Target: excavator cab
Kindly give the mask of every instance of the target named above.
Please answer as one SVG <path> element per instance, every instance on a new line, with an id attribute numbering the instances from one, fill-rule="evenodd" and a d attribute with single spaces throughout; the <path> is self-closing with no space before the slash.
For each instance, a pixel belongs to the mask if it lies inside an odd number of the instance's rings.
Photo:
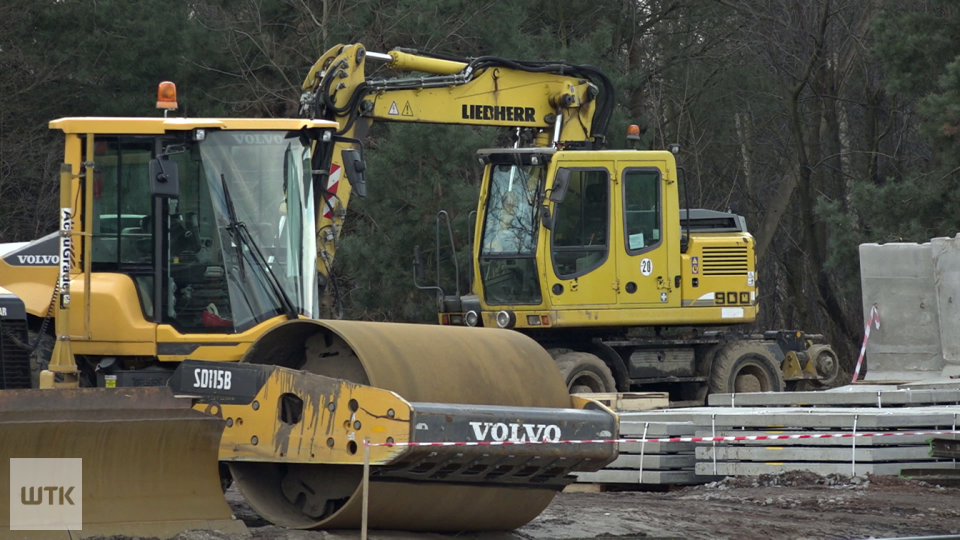
<path id="1" fill-rule="evenodd" d="M 485 167 L 475 235 L 475 277 L 473 294 L 441 302 L 441 323 L 533 330 L 548 328 L 612 327 L 743 323 L 753 321 L 757 310 L 751 238 L 743 227 L 705 228 L 701 209 L 689 220 L 679 206 L 677 168 L 670 152 L 556 150 L 551 148 L 481 150 L 478 154 Z M 445 306 L 460 306 L 460 313 L 444 312 Z M 688 235 L 687 246 L 681 246 L 681 230 Z"/>

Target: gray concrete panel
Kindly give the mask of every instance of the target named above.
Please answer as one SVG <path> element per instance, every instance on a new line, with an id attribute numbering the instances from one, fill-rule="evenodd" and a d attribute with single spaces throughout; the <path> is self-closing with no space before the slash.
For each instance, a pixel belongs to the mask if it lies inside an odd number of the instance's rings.
<path id="1" fill-rule="evenodd" d="M 682 443 L 673 442 L 661 443 L 656 443 L 650 442 L 645 444 L 639 443 L 621 443 L 618 451 L 622 454 L 641 454 L 641 446 L 643 446 L 643 450 L 644 455 L 661 454 L 693 453 L 697 444 L 692 442 Z"/>
<path id="2" fill-rule="evenodd" d="M 862 447 L 858 445 L 856 449 L 851 448 L 827 447 L 731 447 L 719 446 L 715 448 L 707 446 L 696 448 L 696 459 L 702 461 L 712 461 L 715 454 L 716 460 L 727 461 L 782 462 L 786 461 L 825 462 L 850 462 L 854 455 L 857 462 L 923 461 L 936 459 L 931 457 L 929 445 L 921 446 L 905 446 L 880 448 Z"/>
<path id="3" fill-rule="evenodd" d="M 801 408 L 726 408 L 717 407 L 658 411 L 621 414 L 621 421 L 640 423 L 647 421 L 680 422 L 689 422 L 701 427 L 770 429 L 768 428 L 809 428 L 851 430 L 856 419 L 858 431 L 881 428 L 914 428 L 955 425 L 960 417 L 960 406 L 928 406 L 924 407 L 890 408 L 837 408 L 833 407 Z"/>
<path id="4" fill-rule="evenodd" d="M 631 484 L 672 484 L 679 485 L 700 484 L 723 479 L 710 475 L 698 475 L 693 470 L 685 471 L 642 471 L 642 483 L 640 476 L 641 471 L 635 470 L 613 469 L 604 469 L 593 473 L 574 473 L 578 478 L 577 483 Z"/>
<path id="5" fill-rule="evenodd" d="M 887 244 L 861 244 L 860 249 L 861 281 L 864 323 L 868 322 L 871 306 L 876 304 L 881 318 L 881 330 L 872 329 L 867 351 L 868 370 L 866 380 L 917 379 L 939 374 L 943 368 L 937 295 L 934 278 L 931 244 L 891 243 Z"/>
<path id="6" fill-rule="evenodd" d="M 889 406 L 943 404 L 960 404 L 960 387 L 952 390 L 905 390 L 893 388 L 881 390 L 874 390 L 839 392 L 774 392 L 735 394 L 713 394 L 708 397 L 708 405 L 712 407 L 783 406 Z"/>
<path id="7" fill-rule="evenodd" d="M 671 421 L 648 420 L 634 421 L 626 415 L 635 413 L 620 413 L 620 434 L 625 437 L 640 438 L 646 430 L 647 438 L 656 438 L 692 435 L 696 429 L 695 425 L 686 421 L 675 422 Z"/>
<path id="8" fill-rule="evenodd" d="M 960 375 L 960 236 L 953 238 L 935 238 L 931 240 L 931 248 L 934 274 L 933 274 L 938 300 L 941 345 L 944 363 L 941 376 L 953 376 Z"/>
<path id="9" fill-rule="evenodd" d="M 644 455 L 641 462 L 641 455 L 625 454 L 621 454 L 617 459 L 605 467 L 611 469 L 641 469 L 641 464 L 644 470 L 692 469 L 697 461 L 696 456 L 692 454 L 682 455 Z"/>
<path id="10" fill-rule="evenodd" d="M 729 462 L 718 462 L 715 467 L 712 462 L 698 462 L 695 468 L 697 475 L 745 476 L 754 476 L 762 474 L 776 474 L 787 471 L 811 471 L 822 475 L 833 474 L 851 475 L 855 471 L 856 476 L 868 473 L 882 475 L 899 475 L 901 469 L 921 468 L 930 469 L 957 469 L 956 465 L 951 461 L 923 462 L 873 463 L 857 463 L 854 469 L 850 463 L 814 463 L 792 462 L 777 463 Z"/>
<path id="11" fill-rule="evenodd" d="M 717 443 L 732 446 L 811 446 L 849 448 L 853 446 L 854 438 L 822 438 L 820 439 L 787 439 L 729 442 Z M 910 436 L 858 437 L 855 442 L 857 447 L 881 447 L 907 445 L 922 445 L 935 436 L 923 435 Z M 755 431 L 733 430 L 718 430 L 715 435 L 723 436 L 783 435 L 784 431 Z M 695 437 L 708 437 L 712 436 L 710 431 L 701 429 L 696 432 Z M 693 444 L 710 446 L 712 443 L 691 443 Z M 950 438 L 950 435 L 938 435 L 939 438 Z M 686 443 L 664 443 L 665 445 Z M 801 431 L 789 433 L 803 433 Z"/>

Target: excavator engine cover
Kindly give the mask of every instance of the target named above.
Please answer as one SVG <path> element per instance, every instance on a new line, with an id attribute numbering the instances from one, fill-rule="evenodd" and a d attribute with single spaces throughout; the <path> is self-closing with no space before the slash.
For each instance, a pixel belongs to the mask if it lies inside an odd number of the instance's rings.
<path id="1" fill-rule="evenodd" d="M 276 365 L 394 392 L 415 411 L 416 424 L 425 430 L 431 418 L 453 431 L 460 418 L 493 418 L 500 412 L 516 415 L 536 412 L 530 408 L 573 409 L 571 398 L 551 356 L 534 341 L 518 333 L 479 328 L 451 328 L 425 325 L 338 321 L 293 320 L 266 332 L 247 352 L 242 362 Z M 371 528 L 423 531 L 507 530 L 520 527 L 541 513 L 563 485 L 512 484 L 506 479 L 498 483 L 495 474 L 482 478 L 456 477 L 455 481 L 439 482 L 416 476 L 416 464 L 426 459 L 437 469 L 445 465 L 451 469 L 494 455 L 507 464 L 532 451 L 526 446 L 478 447 L 491 449 L 485 456 L 475 448 L 466 450 L 454 446 L 410 449 L 400 467 L 372 468 L 369 498 L 369 524 Z M 272 522 L 294 528 L 356 528 L 360 526 L 362 468 L 355 464 L 284 464 L 239 460 L 227 461 L 236 482 L 253 509 Z M 597 468 L 615 458 L 615 450 L 607 446 L 604 460 L 597 458 L 597 445 L 558 445 L 538 451 L 554 460 L 577 464 L 595 459 Z M 310 501 L 328 501 L 326 510 Z M 614 419 L 606 429 L 616 430 Z"/>

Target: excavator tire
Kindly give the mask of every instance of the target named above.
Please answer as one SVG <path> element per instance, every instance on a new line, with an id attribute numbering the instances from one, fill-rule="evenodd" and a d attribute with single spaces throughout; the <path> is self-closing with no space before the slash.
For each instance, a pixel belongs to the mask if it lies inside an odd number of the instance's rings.
<path id="1" fill-rule="evenodd" d="M 768 348 L 762 344 L 754 341 L 745 340 L 728 343 L 717 351 L 710 375 L 709 388 L 711 393 L 779 392 L 784 390 L 785 384 L 778 362 Z"/>
<path id="2" fill-rule="evenodd" d="M 828 345 L 812 345 L 806 352 L 810 359 L 816 367 L 817 372 L 824 378 L 810 381 L 811 385 L 815 388 L 821 389 L 835 387 L 841 380 L 848 381 L 847 372 L 838 357 L 835 351 Z"/>
<path id="3" fill-rule="evenodd" d="M 567 388 L 550 355 L 534 341 L 518 333 L 494 329 L 326 320 L 294 320 L 268 330 L 248 351 L 242 362 L 278 365 L 390 390 L 410 402 L 422 402 L 562 408 L 572 407 Z M 368 524 L 370 528 L 442 532 L 473 530 L 510 530 L 524 525 L 542 512 L 557 493 L 551 489 L 381 481 L 371 475 Z M 233 478 L 251 507 L 268 521 L 291 528 L 306 529 L 359 528 L 362 504 L 362 468 L 355 465 L 317 464 L 287 465 L 269 463 L 229 461 Z M 304 493 L 328 502 L 324 505 L 307 505 Z"/>
<path id="4" fill-rule="evenodd" d="M 609 367 L 599 358 L 593 354 L 573 351 L 568 351 L 555 357 L 555 361 L 566 383 L 568 390 L 571 394 L 591 393 L 616 392 L 616 381 Z"/>
<path id="5" fill-rule="evenodd" d="M 191 409 L 191 400 L 178 398 L 166 387 L 99 389 L 0 390 L 0 486 L 0 538 L 76 539 L 97 536 L 170 538 L 186 530 L 203 529 L 242 534 L 247 533 L 243 523 L 234 519 L 221 491 L 218 472 L 219 442 L 225 425 L 223 419 Z M 73 495 L 81 494 L 82 530 L 11 530 L 11 501 L 11 491 L 22 497 L 14 485 L 10 490 L 12 458 L 81 458 L 82 483 Z"/>

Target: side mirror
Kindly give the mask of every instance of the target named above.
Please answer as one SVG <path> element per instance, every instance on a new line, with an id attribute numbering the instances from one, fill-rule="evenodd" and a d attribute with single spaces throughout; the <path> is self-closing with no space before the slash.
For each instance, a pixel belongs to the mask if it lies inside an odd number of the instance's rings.
<path id="1" fill-rule="evenodd" d="M 559 168 L 556 173 L 552 189 L 549 198 L 549 200 L 555 203 L 560 203 L 564 200 L 571 181 L 572 173 L 570 169 L 563 168 Z"/>
<path id="2" fill-rule="evenodd" d="M 413 262 L 415 279 L 418 283 L 424 280 L 424 268 L 422 255 L 420 246 L 416 245 L 414 248 L 414 255 Z"/>
<path id="3" fill-rule="evenodd" d="M 352 149 L 344 149 L 342 152 L 342 157 L 347 176 L 353 191 L 358 197 L 362 198 L 366 197 L 367 193 L 365 178 L 365 174 L 366 164 L 359 151 Z"/>
<path id="4" fill-rule="evenodd" d="M 549 208 L 546 204 L 542 204 L 540 208 L 540 212 L 541 224 L 548 230 L 552 230 L 554 225 L 553 218 Z"/>
<path id="5" fill-rule="evenodd" d="M 173 198 L 179 198 L 179 182 L 178 167 L 177 163 L 169 161 L 167 155 L 162 155 L 157 158 L 151 160 L 149 164 L 149 170 L 151 190 L 151 194 L 156 197 Z"/>

